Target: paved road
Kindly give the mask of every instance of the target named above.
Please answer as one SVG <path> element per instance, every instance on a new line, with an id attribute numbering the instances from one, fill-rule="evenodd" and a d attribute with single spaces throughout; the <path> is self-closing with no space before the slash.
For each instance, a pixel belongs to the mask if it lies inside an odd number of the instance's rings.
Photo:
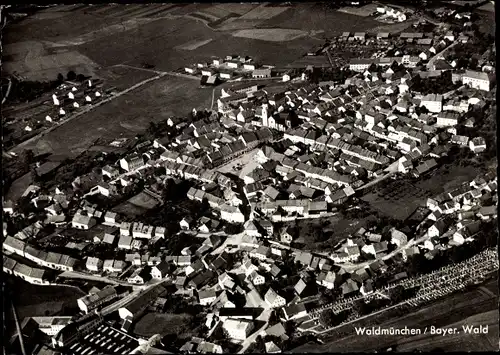
<path id="1" fill-rule="evenodd" d="M 427 70 L 432 70 L 430 69 L 434 62 L 448 50 L 460 42 L 456 41 L 449 46 L 445 48 L 430 59 L 426 65 Z"/>
<path id="2" fill-rule="evenodd" d="M 148 83 L 163 77 L 168 74 L 164 73 L 151 78 L 149 78 L 136 84 L 129 88 L 120 92 L 92 105 L 86 106 L 81 110 L 74 114 L 69 116 L 65 119 L 58 122 L 53 126 L 46 130 L 12 148 L 10 152 L 17 150 L 38 139 L 42 137 L 53 130 L 57 129 L 60 126 L 67 123 L 73 119 L 85 114 L 98 107 L 115 99 Z"/>

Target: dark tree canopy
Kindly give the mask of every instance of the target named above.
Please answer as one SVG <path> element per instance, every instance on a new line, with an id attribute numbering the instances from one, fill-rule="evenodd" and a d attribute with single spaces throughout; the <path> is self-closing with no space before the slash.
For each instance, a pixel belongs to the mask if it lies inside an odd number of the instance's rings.
<path id="1" fill-rule="evenodd" d="M 73 71 L 69 71 L 67 74 L 67 80 L 70 80 L 71 81 L 76 79 L 76 73 Z"/>

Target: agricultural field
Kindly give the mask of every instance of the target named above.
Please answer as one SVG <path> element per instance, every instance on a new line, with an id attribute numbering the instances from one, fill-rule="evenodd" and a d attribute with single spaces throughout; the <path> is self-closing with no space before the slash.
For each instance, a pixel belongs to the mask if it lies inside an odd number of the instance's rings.
<path id="1" fill-rule="evenodd" d="M 212 14 L 221 18 L 231 13 L 234 13 L 239 15 L 243 15 L 254 9 L 258 5 L 250 3 L 223 3 L 219 4 L 215 4 L 209 8 L 205 9 L 204 11 Z"/>
<path id="2" fill-rule="evenodd" d="M 154 313 L 148 313 L 139 320 L 135 325 L 132 331 L 139 336 L 150 337 L 156 334 L 168 335 L 171 334 L 182 334 L 187 330 L 191 316 L 187 314 Z"/>
<path id="3" fill-rule="evenodd" d="M 26 148 L 35 149 L 41 153 L 59 154 L 68 156 L 77 154 L 88 149 L 96 139 L 101 138 L 106 139 L 131 138 L 145 130 L 151 121 L 159 122 L 171 116 L 184 115 L 194 107 L 209 107 L 212 91 L 200 88 L 198 81 L 174 77 L 166 76 L 134 91 L 123 95 L 104 105 L 98 107 L 86 114 L 73 119 L 70 123 L 62 125 L 45 135 L 35 142 L 30 142 Z"/>
<path id="4" fill-rule="evenodd" d="M 180 46 L 177 46 L 176 49 L 188 50 L 191 51 L 203 46 L 211 42 L 212 41 L 211 37 L 210 39 L 202 40 L 198 40 L 190 41 Z"/>
<path id="5" fill-rule="evenodd" d="M 290 7 L 270 7 L 263 4 L 242 15 L 240 19 L 247 20 L 268 20 L 286 11 Z"/>
<path id="6" fill-rule="evenodd" d="M 328 69 L 331 65 L 326 55 L 321 55 L 317 56 L 305 56 L 287 65 L 288 68 L 304 68 L 305 66 L 312 65 L 315 67 L 321 67 L 325 68 L 328 67 Z"/>
<path id="7" fill-rule="evenodd" d="M 14 44 L 7 45 L 3 48 L 8 59 L 4 63 L 4 70 L 9 73 L 16 73 L 20 76 L 28 79 L 32 81 L 38 80 L 43 81 L 55 80 L 58 74 L 62 72 L 65 73 L 69 70 L 86 73 L 86 75 L 94 75 L 97 68 L 97 64 L 77 51 L 68 49 L 61 49 L 56 53 L 49 54 L 48 45 L 33 41 L 27 41 Z"/>
<path id="8" fill-rule="evenodd" d="M 249 55 L 262 64 L 285 65 L 298 58 L 313 46 L 321 44 L 321 40 L 304 37 L 288 41 L 286 46 L 276 50 L 276 43 L 252 38 L 234 37 L 231 33 L 212 30 L 203 23 L 184 18 L 176 19 L 161 19 L 144 25 L 140 28 L 109 36 L 106 40 L 96 40 L 77 47 L 79 51 L 98 63 L 102 66 L 110 66 L 118 64 L 126 64 L 134 66 L 140 66 L 144 63 L 151 64 L 155 69 L 165 71 L 176 70 L 190 63 L 209 60 L 212 56 L 223 56 L 231 54 Z M 193 43 L 206 43 L 192 50 L 184 50 Z M 235 32 L 241 28 L 234 28 Z M 163 53 L 169 53 L 168 57 Z"/>
<path id="9" fill-rule="evenodd" d="M 299 30 L 287 29 L 248 29 L 246 30 L 241 30 L 237 32 L 233 33 L 233 36 L 273 42 L 281 42 L 288 41 L 303 37 L 307 35 L 307 32 Z"/>
<path id="10" fill-rule="evenodd" d="M 426 199 L 433 195 L 429 192 L 419 188 L 406 181 L 391 181 L 388 185 L 376 192 L 369 193 L 362 198 L 363 201 L 367 202 L 375 209 L 390 217 L 403 221 L 407 219 L 415 210 L 419 205 L 425 205 Z"/>
<path id="11" fill-rule="evenodd" d="M 99 70 L 96 74 L 98 78 L 102 79 L 106 87 L 113 87 L 120 91 L 124 90 L 135 84 L 150 78 L 156 75 L 154 72 L 140 68 L 135 69 L 130 67 L 114 66 Z"/>
<path id="12" fill-rule="evenodd" d="M 369 4 L 359 7 L 354 7 L 346 6 L 339 9 L 338 11 L 358 16 L 365 17 L 371 16 L 373 13 L 377 11 L 377 4 L 371 3 L 373 4 Z"/>
<path id="13" fill-rule="evenodd" d="M 441 193 L 445 191 L 448 191 L 458 187 L 464 182 L 473 180 L 478 174 L 478 172 L 475 168 L 470 166 L 462 167 L 452 164 L 448 165 L 442 165 L 432 172 L 431 175 L 421 180 L 415 182 L 414 185 L 417 187 L 431 192 L 433 196 Z"/>
<path id="14" fill-rule="evenodd" d="M 320 4 L 306 3 L 298 3 L 292 7 L 278 15 L 260 24 L 259 27 L 264 28 L 285 28 L 306 30 L 323 30 L 326 37 L 340 34 L 345 31 L 352 32 L 363 31 L 367 31 L 371 28 L 379 25 L 379 22 L 371 18 L 348 14 L 333 10 L 324 9 Z"/>
<path id="15" fill-rule="evenodd" d="M 293 352 L 337 352 L 341 349 L 345 352 L 367 352 L 392 346 L 396 351 L 407 352 L 417 350 L 434 352 L 437 348 L 443 351 L 490 351 L 498 348 L 498 295 L 498 281 L 495 279 L 480 287 L 468 291 L 457 293 L 446 298 L 435 302 L 416 311 L 409 312 L 402 316 L 385 312 L 346 326 L 339 330 L 337 334 L 324 339 L 325 345 L 307 344 L 293 350 Z M 461 331 L 463 325 L 489 325 L 489 334 L 473 335 L 458 334 L 447 337 L 425 334 L 414 336 L 362 336 L 354 334 L 354 327 L 359 326 L 363 327 L 380 326 L 387 329 L 391 327 L 400 328 L 405 327 L 423 329 L 432 325 L 439 327 L 457 327 Z"/>

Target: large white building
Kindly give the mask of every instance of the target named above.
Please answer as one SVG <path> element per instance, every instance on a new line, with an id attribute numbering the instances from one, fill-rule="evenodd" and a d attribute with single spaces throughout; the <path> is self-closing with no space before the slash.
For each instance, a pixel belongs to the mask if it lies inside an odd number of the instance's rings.
<path id="1" fill-rule="evenodd" d="M 352 59 L 349 65 L 349 69 L 353 71 L 362 72 L 369 68 L 374 62 L 374 60 L 372 59 L 366 59 L 362 58 L 360 59 Z"/>
<path id="2" fill-rule="evenodd" d="M 142 157 L 135 155 L 133 155 L 128 157 L 120 159 L 120 167 L 129 172 L 137 169 L 143 166 L 144 166 L 144 161 Z"/>
<path id="3" fill-rule="evenodd" d="M 249 320 L 244 320 L 228 319 L 223 323 L 223 328 L 227 333 L 229 338 L 240 340 L 245 340 L 254 328 L 254 323 Z"/>
<path id="4" fill-rule="evenodd" d="M 443 96 L 439 94 L 429 94 L 422 97 L 420 104 L 421 107 L 426 107 L 428 111 L 435 113 L 438 113 L 442 111 L 442 106 Z"/>
<path id="5" fill-rule="evenodd" d="M 466 70 L 465 74 L 463 74 L 462 79 L 463 84 L 469 85 L 471 87 L 480 90 L 486 91 L 490 91 L 494 77 L 491 73 L 481 72 L 476 71 Z"/>

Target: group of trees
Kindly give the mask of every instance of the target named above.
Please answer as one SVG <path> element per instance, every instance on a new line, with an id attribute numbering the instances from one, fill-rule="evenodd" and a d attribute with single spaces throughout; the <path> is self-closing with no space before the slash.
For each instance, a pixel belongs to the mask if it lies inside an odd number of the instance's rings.
<path id="1" fill-rule="evenodd" d="M 334 313 L 332 309 L 327 309 L 321 313 L 319 318 L 320 324 L 327 328 L 328 328 L 336 326 L 340 324 L 347 319 L 349 315 L 349 311 L 345 311 L 338 313 Z"/>
<path id="2" fill-rule="evenodd" d="M 458 83 L 452 84 L 452 75 L 451 71 L 443 71 L 439 77 L 432 78 L 428 79 L 423 79 L 418 75 L 412 78 L 412 83 L 411 90 L 423 94 L 432 94 L 430 93 L 439 94 L 443 94 L 459 87 Z"/>
<path id="3" fill-rule="evenodd" d="M 353 75 L 352 71 L 348 69 L 343 69 L 340 67 L 333 68 L 314 68 L 312 72 L 308 76 L 310 81 L 314 83 L 318 83 L 321 81 L 325 81 L 344 82 L 345 80 Z"/>
<path id="4" fill-rule="evenodd" d="M 74 71 L 69 71 L 66 76 L 66 79 L 69 81 L 74 81 L 83 82 L 87 77 L 81 73 L 77 75 Z M 64 77 L 63 74 L 59 73 L 57 77 L 57 83 L 61 83 L 64 81 Z"/>

